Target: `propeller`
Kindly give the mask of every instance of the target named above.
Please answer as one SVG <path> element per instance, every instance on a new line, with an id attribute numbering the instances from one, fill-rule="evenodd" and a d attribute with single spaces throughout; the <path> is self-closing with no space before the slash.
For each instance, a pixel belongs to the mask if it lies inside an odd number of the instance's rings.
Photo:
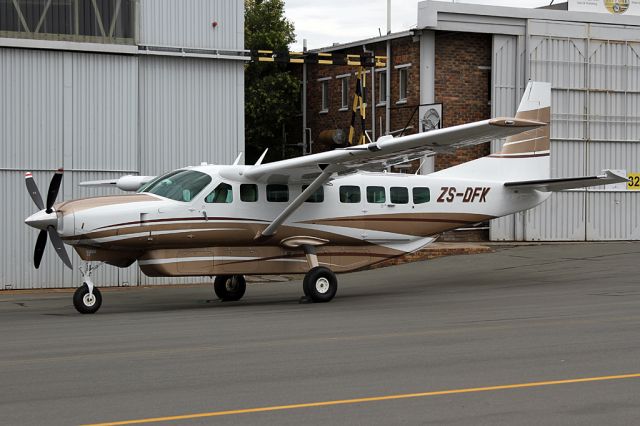
<path id="1" fill-rule="evenodd" d="M 47 195 L 46 206 L 44 204 L 39 190 L 30 172 L 26 173 L 25 178 L 26 187 L 34 203 L 40 211 L 29 217 L 25 221 L 28 225 L 40 230 L 36 243 L 34 251 L 34 265 L 37 270 L 39 268 L 46 245 L 47 239 L 47 234 L 59 257 L 67 267 L 72 268 L 71 262 L 64 246 L 64 244 L 57 230 L 58 218 L 53 206 L 57 197 L 63 176 L 63 169 L 59 168 L 52 178 L 49 187 Z"/>

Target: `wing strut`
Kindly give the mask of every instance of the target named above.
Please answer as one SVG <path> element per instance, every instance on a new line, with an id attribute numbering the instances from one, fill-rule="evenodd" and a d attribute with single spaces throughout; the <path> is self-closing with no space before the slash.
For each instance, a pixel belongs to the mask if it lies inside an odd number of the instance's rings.
<path id="1" fill-rule="evenodd" d="M 314 181 L 279 214 L 264 230 L 256 235 L 255 239 L 258 239 L 274 235 L 278 227 L 294 212 L 319 188 L 327 181 L 328 181 L 333 173 L 327 165 L 325 165 L 320 175 L 316 177 Z M 322 169 L 323 165 L 320 166 Z"/>

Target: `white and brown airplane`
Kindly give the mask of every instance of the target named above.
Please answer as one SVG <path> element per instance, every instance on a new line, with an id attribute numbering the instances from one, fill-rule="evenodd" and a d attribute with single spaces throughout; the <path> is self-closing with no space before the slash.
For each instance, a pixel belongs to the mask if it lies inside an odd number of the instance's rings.
<path id="1" fill-rule="evenodd" d="M 62 169 L 52 177 L 45 206 L 30 173 L 25 176 L 28 190 L 39 211 L 24 221 L 40 231 L 34 252 L 34 266 L 38 269 L 48 235 L 59 256 L 68 267 L 72 266 L 63 243 L 70 244 L 87 264 L 82 269 L 83 283 L 74 294 L 74 305 L 80 313 L 95 313 L 101 305 L 101 295 L 90 279 L 93 261 L 125 268 L 137 261 L 142 271 L 149 276 L 215 276 L 214 289 L 221 300 L 238 300 L 245 294 L 245 274 L 281 274 L 304 273 L 303 292 L 311 302 L 329 302 L 338 291 L 335 273 L 354 271 L 423 248 L 445 231 L 529 209 L 543 202 L 554 191 L 627 181 L 609 170 L 600 176 L 550 179 L 550 142 L 549 135 L 551 84 L 529 82 L 515 118 L 497 118 L 395 138 L 386 135 L 371 143 L 265 164 L 260 160 L 254 165 L 203 165 L 175 170 L 159 177 L 127 176 L 111 181 L 84 182 L 85 185 L 113 185 L 136 194 L 79 199 L 54 204 L 62 177 Z M 508 136 L 501 152 L 427 175 L 411 175 L 380 172 L 390 165 L 422 157 L 428 153 L 480 143 Z"/>

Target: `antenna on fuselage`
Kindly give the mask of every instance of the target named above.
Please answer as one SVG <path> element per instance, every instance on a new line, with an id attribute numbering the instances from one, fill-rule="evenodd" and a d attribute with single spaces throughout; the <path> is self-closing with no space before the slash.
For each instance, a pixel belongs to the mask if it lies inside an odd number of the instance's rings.
<path id="1" fill-rule="evenodd" d="M 262 155 L 259 158 L 256 162 L 255 165 L 260 165 L 265 157 L 268 151 L 268 148 L 266 148 Z"/>
<path id="2" fill-rule="evenodd" d="M 243 154 L 243 152 L 240 152 L 235 160 L 232 165 L 238 165 L 241 158 Z"/>

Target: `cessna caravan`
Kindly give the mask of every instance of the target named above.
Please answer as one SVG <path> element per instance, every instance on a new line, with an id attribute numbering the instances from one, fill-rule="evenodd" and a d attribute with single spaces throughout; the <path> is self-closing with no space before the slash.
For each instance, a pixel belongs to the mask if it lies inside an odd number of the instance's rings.
<path id="1" fill-rule="evenodd" d="M 63 172 L 59 170 L 52 178 L 45 205 L 30 172 L 26 174 L 26 186 L 39 211 L 24 221 L 39 230 L 34 255 L 34 266 L 38 269 L 48 237 L 62 261 L 71 269 L 71 262 L 63 244 L 71 245 L 86 264 L 80 268 L 84 280 L 73 296 L 74 305 L 80 313 L 95 313 L 101 307 L 102 297 L 90 276 L 96 262 L 125 268 L 137 261 L 141 271 L 150 276 L 214 276 L 214 291 L 222 301 L 240 300 L 247 289 L 244 275 L 304 273 L 303 292 L 310 302 L 329 302 L 337 292 L 336 274 L 358 270 L 425 247 L 445 231 L 526 210 L 546 201 L 552 191 L 623 182 L 628 179 L 605 170 L 604 175 L 550 179 L 550 84 L 530 81 L 514 118 L 495 118 L 401 137 L 383 136 L 375 142 L 264 164 L 264 154 L 255 165 L 202 165 L 177 169 L 159 177 L 125 176 L 115 180 L 86 182 L 80 185 L 111 185 L 134 194 L 87 198 L 55 203 Z M 422 158 L 426 155 L 507 137 L 500 152 L 427 175 L 384 173 L 390 165 Z"/>

